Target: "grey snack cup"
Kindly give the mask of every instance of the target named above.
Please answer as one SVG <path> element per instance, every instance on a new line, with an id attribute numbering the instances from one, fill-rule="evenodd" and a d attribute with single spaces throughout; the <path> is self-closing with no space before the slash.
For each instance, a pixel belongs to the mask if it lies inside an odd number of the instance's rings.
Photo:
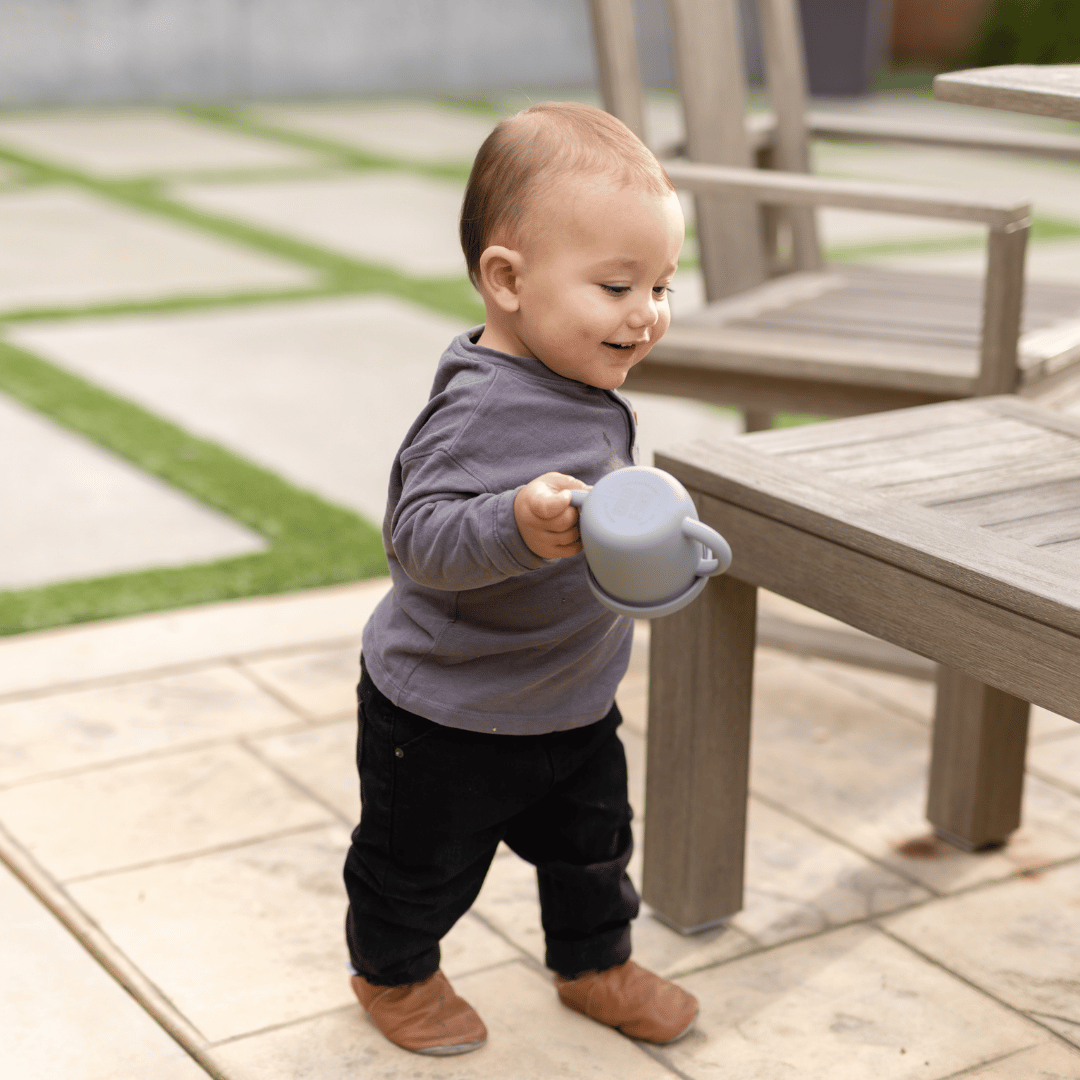
<path id="1" fill-rule="evenodd" d="M 731 563 L 731 550 L 722 535 L 700 521 L 688 492 L 677 479 L 662 470 L 645 466 L 629 466 L 605 475 L 590 491 L 572 491 L 571 504 L 579 508 L 579 528 L 589 573 L 588 582 L 595 597 L 611 611 L 636 618 L 654 618 L 673 613 L 690 603 L 704 588 L 708 578 L 726 571 Z"/>

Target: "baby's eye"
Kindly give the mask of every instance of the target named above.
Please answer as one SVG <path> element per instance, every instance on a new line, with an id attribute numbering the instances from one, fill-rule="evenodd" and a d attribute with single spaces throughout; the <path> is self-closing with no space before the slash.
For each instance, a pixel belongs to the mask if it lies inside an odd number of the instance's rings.
<path id="1" fill-rule="evenodd" d="M 673 292 L 673 290 L 670 285 L 661 285 L 653 287 L 653 291 L 658 297 L 663 297 Z"/>
<path id="2" fill-rule="evenodd" d="M 616 285 L 602 284 L 601 287 L 611 295 L 619 296 L 623 295 L 629 291 L 630 286 L 626 285 Z"/>

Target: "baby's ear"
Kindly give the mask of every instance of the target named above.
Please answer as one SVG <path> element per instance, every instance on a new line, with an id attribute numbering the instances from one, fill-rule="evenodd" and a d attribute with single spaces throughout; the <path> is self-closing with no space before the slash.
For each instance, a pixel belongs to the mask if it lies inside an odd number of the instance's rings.
<path id="1" fill-rule="evenodd" d="M 524 262 L 523 256 L 518 252 L 502 246 L 494 245 L 485 249 L 480 258 L 478 269 L 481 293 L 492 300 L 498 307 L 507 312 L 516 312 L 519 307 L 519 281 Z"/>

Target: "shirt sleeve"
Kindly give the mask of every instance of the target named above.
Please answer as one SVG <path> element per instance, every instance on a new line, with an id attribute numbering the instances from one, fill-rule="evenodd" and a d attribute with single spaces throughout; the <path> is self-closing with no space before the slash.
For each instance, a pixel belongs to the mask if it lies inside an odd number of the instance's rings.
<path id="1" fill-rule="evenodd" d="M 521 487 L 498 493 L 484 492 L 480 483 L 443 450 L 401 461 L 401 493 L 391 523 L 392 551 L 407 575 L 421 586 L 447 591 L 459 591 L 487 586 L 544 567 L 552 562 L 533 553 L 522 540 L 514 514 L 514 500 Z"/>

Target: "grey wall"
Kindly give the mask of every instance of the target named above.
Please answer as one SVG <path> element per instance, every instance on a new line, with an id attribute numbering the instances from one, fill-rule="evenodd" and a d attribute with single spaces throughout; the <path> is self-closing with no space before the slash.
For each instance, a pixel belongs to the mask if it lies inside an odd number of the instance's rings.
<path id="1" fill-rule="evenodd" d="M 0 0 L 0 103 L 11 104 L 235 99 L 412 91 L 460 92 L 592 85 L 595 79 L 586 0 Z M 670 86 L 673 81 L 665 0 L 635 0 L 643 75 L 650 86 Z M 751 74 L 760 74 L 753 0 L 741 0 L 748 32 L 747 61 Z"/>
<path id="2" fill-rule="evenodd" d="M 190 100 L 422 90 L 459 91 L 586 85 L 594 81 L 586 0 L 0 0 L 0 103 Z M 671 82 L 663 0 L 638 0 L 645 73 L 657 85 Z"/>

